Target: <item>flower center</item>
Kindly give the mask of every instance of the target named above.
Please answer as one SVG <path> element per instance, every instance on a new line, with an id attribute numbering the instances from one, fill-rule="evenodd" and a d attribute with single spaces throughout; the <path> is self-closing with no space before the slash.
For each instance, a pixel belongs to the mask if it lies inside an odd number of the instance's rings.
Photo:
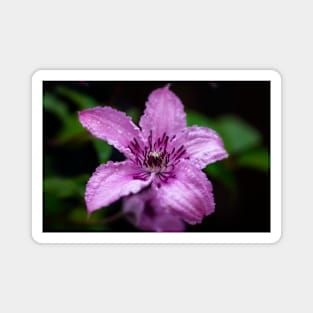
<path id="1" fill-rule="evenodd" d="M 176 136 L 169 137 L 165 132 L 163 136 L 158 138 L 153 142 L 152 136 L 152 132 L 151 130 L 148 139 L 148 145 L 141 147 L 135 137 L 128 147 L 136 157 L 135 162 L 138 166 L 142 168 L 146 174 L 142 174 L 139 178 L 143 178 L 150 173 L 155 173 L 162 182 L 167 180 L 172 174 L 173 170 L 175 166 L 180 160 L 182 158 L 186 151 L 182 144 L 177 150 L 175 146 L 170 144 L 174 140 Z"/>
<path id="2" fill-rule="evenodd" d="M 161 172 L 164 166 L 164 156 L 166 152 L 165 152 L 153 150 L 154 151 L 150 151 L 145 157 L 145 161 L 144 164 L 147 170 L 150 172 L 158 173 Z"/>
<path id="3" fill-rule="evenodd" d="M 160 153 L 157 151 L 153 151 L 149 153 L 149 156 L 152 156 L 154 158 L 159 158 L 160 157 Z"/>

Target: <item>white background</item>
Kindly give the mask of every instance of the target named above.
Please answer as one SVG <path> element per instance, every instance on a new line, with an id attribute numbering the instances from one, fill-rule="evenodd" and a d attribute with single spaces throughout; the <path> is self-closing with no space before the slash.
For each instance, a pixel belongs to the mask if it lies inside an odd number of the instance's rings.
<path id="1" fill-rule="evenodd" d="M 312 293 L 312 187 L 312 113 L 312 10 L 310 1 L 187 1 L 136 1 L 27 1 L 2 1 L 0 5 L 0 25 L 1 165 L 1 250 L 0 260 L 1 312 L 215 312 L 311 312 L 313 308 L 311 299 Z M 283 128 L 284 132 L 283 163 L 284 175 L 283 194 L 283 238 L 274 245 L 141 246 L 65 245 L 38 245 L 31 240 L 31 148 L 31 75 L 38 68 L 87 68 L 91 69 L 122 68 L 276 68 L 283 75 Z"/>

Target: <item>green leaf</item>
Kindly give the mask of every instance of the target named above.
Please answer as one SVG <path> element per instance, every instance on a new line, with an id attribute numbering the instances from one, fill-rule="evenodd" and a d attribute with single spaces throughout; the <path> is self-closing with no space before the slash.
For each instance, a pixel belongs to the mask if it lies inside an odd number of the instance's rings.
<path id="1" fill-rule="evenodd" d="M 85 208 L 76 208 L 72 210 L 71 210 L 68 217 L 70 221 L 78 223 L 87 223 L 88 221 L 88 216 L 87 212 Z"/>
<path id="2" fill-rule="evenodd" d="M 197 112 L 188 110 L 187 113 L 187 125 L 190 126 L 196 125 L 211 128 L 217 131 L 218 127 L 218 126 L 217 122 L 213 119 L 207 117 Z"/>
<path id="3" fill-rule="evenodd" d="M 85 94 L 78 92 L 77 91 L 63 86 L 59 86 L 56 90 L 58 94 L 59 94 L 67 98 L 77 105 L 80 110 L 81 108 L 81 110 L 97 106 L 99 103 L 93 98 Z"/>
<path id="4" fill-rule="evenodd" d="M 257 129 L 250 125 L 240 118 L 232 115 L 224 116 L 218 119 L 218 125 L 219 133 L 224 141 L 225 147 L 227 151 L 231 154 L 239 153 L 247 150 L 257 146 L 261 143 L 261 135 Z"/>
<path id="5" fill-rule="evenodd" d="M 97 153 L 99 162 L 102 163 L 106 163 L 109 159 L 111 155 L 113 149 L 112 148 L 108 143 L 102 140 L 97 139 L 93 139 L 93 143 Z"/>
<path id="6" fill-rule="evenodd" d="M 105 231 L 109 230 L 109 226 L 101 222 L 103 219 L 103 215 L 101 211 L 95 211 L 89 218 L 87 213 L 86 208 L 82 207 L 72 209 L 68 216 L 69 221 L 72 223 L 79 225 L 88 230 L 99 231 Z"/>
<path id="7" fill-rule="evenodd" d="M 85 175 L 81 175 L 83 176 L 74 177 L 70 179 L 71 178 L 55 177 L 48 177 L 44 179 L 44 182 L 43 187 L 45 192 L 49 194 L 53 194 L 55 197 L 60 198 L 66 198 L 74 196 L 78 196 L 80 197 L 83 195 L 84 191 L 84 187 L 86 179 Z"/>
<path id="8" fill-rule="evenodd" d="M 84 128 L 82 126 L 79 121 L 77 113 L 70 115 L 65 121 L 64 120 L 65 124 L 63 128 L 62 128 L 58 134 L 56 139 L 61 143 L 64 143 L 71 140 L 80 139 L 80 137 L 85 137 L 87 133 L 88 134 Z"/>
<path id="9" fill-rule="evenodd" d="M 139 120 L 140 116 L 140 113 L 138 109 L 133 107 L 134 108 L 132 108 L 127 111 L 127 115 L 131 117 L 133 122 L 137 124 Z"/>
<path id="10" fill-rule="evenodd" d="M 208 165 L 204 170 L 207 174 L 209 178 L 211 177 L 219 181 L 220 182 L 231 191 L 235 191 L 236 189 L 236 177 L 227 164 L 229 160 L 226 160 Z"/>
<path id="11" fill-rule="evenodd" d="M 259 148 L 253 150 L 247 151 L 241 154 L 237 159 L 237 163 L 239 166 L 252 168 L 264 171 L 268 171 L 269 167 L 269 161 L 270 163 L 269 156 L 269 152 L 264 148 Z"/>
<path id="12" fill-rule="evenodd" d="M 61 210 L 64 210 L 64 206 L 63 202 L 60 198 L 56 197 L 56 195 L 52 193 L 47 193 L 47 191 L 44 195 L 44 214 L 48 216 L 49 215 L 54 215 L 59 213 L 63 211 Z"/>
<path id="13" fill-rule="evenodd" d="M 68 117 L 69 114 L 66 103 L 65 103 L 53 95 L 49 93 L 46 93 L 43 97 L 43 105 L 46 111 L 47 111 L 54 114 L 58 117 L 64 122 L 65 122 Z"/>

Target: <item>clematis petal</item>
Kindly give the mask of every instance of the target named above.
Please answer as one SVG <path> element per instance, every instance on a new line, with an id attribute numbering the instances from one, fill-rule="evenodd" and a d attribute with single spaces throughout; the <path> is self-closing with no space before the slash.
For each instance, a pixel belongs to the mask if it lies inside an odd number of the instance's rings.
<path id="1" fill-rule="evenodd" d="M 179 164 L 175 167 L 175 178 L 170 179 L 159 188 L 158 193 L 158 199 L 161 207 L 162 207 L 170 213 L 174 214 L 190 224 L 200 223 L 204 217 L 212 213 L 213 213 L 215 206 L 211 183 L 202 171 L 187 160 L 181 160 Z"/>
<path id="2" fill-rule="evenodd" d="M 186 127 L 186 115 L 181 101 L 173 92 L 169 90 L 169 86 L 165 86 L 165 87 L 154 90 L 149 96 L 146 104 L 146 108 L 143 115 L 140 120 L 139 124 L 142 130 L 144 138 L 148 138 L 152 130 L 152 138 L 154 142 L 159 138 L 163 136 L 164 133 L 170 137 L 174 135 Z"/>
<path id="3" fill-rule="evenodd" d="M 79 112 L 79 119 L 81 123 L 91 134 L 100 139 L 108 141 L 108 143 L 112 145 L 121 152 L 125 154 L 125 156 L 131 158 L 132 154 L 128 146 L 130 142 L 133 138 L 137 138 L 140 143 L 142 142 L 140 130 L 131 120 L 125 113 L 114 109 L 110 107 L 94 107 L 96 108 L 87 109 Z"/>
<path id="4" fill-rule="evenodd" d="M 223 159 L 228 157 L 228 154 L 225 149 L 223 142 L 221 138 L 214 130 L 204 127 L 193 126 L 187 128 L 184 136 L 183 143 L 191 162 L 199 168 L 203 168 L 207 165 Z"/>
<path id="5" fill-rule="evenodd" d="M 131 161 L 127 160 L 126 161 L 114 163 L 111 161 L 98 167 L 89 180 L 86 187 L 85 198 L 87 209 L 89 214 L 94 211 L 106 206 L 119 199 L 120 197 L 139 192 L 141 189 L 150 184 L 152 176 L 146 178 L 146 180 L 133 178 L 140 174 L 140 169 L 134 165 Z"/>
<path id="6" fill-rule="evenodd" d="M 180 232 L 184 231 L 185 227 L 184 222 L 180 218 L 165 212 L 165 210 L 160 207 L 153 189 L 149 188 L 148 190 L 142 191 L 139 193 L 125 198 L 123 204 L 123 210 L 131 223 L 136 226 L 136 227 L 145 231 L 168 232 Z"/>

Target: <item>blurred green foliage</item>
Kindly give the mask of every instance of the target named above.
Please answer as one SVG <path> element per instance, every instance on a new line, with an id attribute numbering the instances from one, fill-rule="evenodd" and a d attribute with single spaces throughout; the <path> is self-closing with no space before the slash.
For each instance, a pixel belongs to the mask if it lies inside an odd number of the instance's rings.
<path id="1" fill-rule="evenodd" d="M 43 104 L 44 108 L 46 111 L 54 114 L 65 124 L 67 119 L 69 115 L 69 110 L 68 112 L 67 104 L 54 95 L 49 93 L 46 93 L 43 98 Z"/>
<path id="2" fill-rule="evenodd" d="M 43 186 L 45 205 L 45 213 L 48 218 L 60 216 L 55 223 L 51 222 L 50 228 L 56 231 L 68 229 L 68 225 L 72 225 L 72 231 L 76 228 L 83 229 L 87 231 L 102 231 L 109 230 L 109 226 L 100 221 L 105 217 L 109 210 L 103 210 L 93 213 L 89 218 L 87 215 L 84 200 L 84 195 L 86 183 L 90 177 L 90 173 L 85 174 L 73 177 L 61 177 L 56 175 L 51 160 L 49 156 L 45 156 L 45 176 L 43 182 Z M 53 94 L 49 93 L 45 93 L 43 97 L 43 105 L 45 110 L 53 115 L 61 121 L 61 127 L 53 139 L 53 143 L 57 145 L 66 145 L 70 143 L 78 143 L 91 142 L 94 146 L 99 163 L 105 163 L 110 159 L 112 151 L 112 147 L 107 143 L 88 134 L 79 122 L 77 111 L 96 106 L 97 102 L 93 98 L 63 86 L 59 86 Z M 70 101 L 77 109 L 75 113 L 70 112 L 68 105 L 66 100 Z"/>
<path id="3" fill-rule="evenodd" d="M 208 127 L 217 131 L 221 136 L 229 154 L 229 158 L 208 166 L 204 169 L 209 178 L 215 179 L 221 183 L 231 192 L 235 192 L 238 184 L 236 177 L 236 169 L 244 167 L 259 171 L 269 172 L 269 152 L 262 144 L 262 136 L 257 129 L 237 116 L 231 115 L 226 115 L 215 118 L 209 118 L 197 112 L 187 110 L 187 120 L 188 126 L 196 125 Z M 71 177 L 62 177 L 56 174 L 53 163 L 49 155 L 45 155 L 45 176 L 43 181 L 44 201 L 45 199 L 44 213 L 50 222 L 49 228 L 53 231 L 73 230 L 77 229 L 88 231 L 110 231 L 110 223 L 105 222 L 112 212 L 112 208 L 96 211 L 88 219 L 84 201 L 85 186 L 91 173 L 86 173 L 82 175 Z M 44 110 L 54 115 L 62 124 L 52 140 L 54 144 L 64 146 L 70 143 L 92 143 L 98 158 L 99 164 L 107 162 L 110 158 L 113 150 L 111 146 L 105 142 L 89 135 L 79 122 L 77 112 L 81 110 L 99 105 L 96 100 L 73 89 L 60 85 L 52 93 L 46 92 L 43 97 Z M 136 108 L 131 108 L 126 112 L 137 124 L 141 114 Z M 68 101 L 76 108 L 75 113 L 71 112 L 68 106 Z"/>
<path id="4" fill-rule="evenodd" d="M 255 149 L 249 150 L 245 152 L 238 156 L 237 160 L 237 164 L 240 166 L 245 167 L 249 167 L 255 169 L 261 170 L 267 172 L 269 168 L 269 154 L 267 150 L 263 147 L 258 147 Z"/>
<path id="5" fill-rule="evenodd" d="M 58 198 L 65 198 L 73 196 L 80 196 L 80 197 L 84 195 L 84 188 L 83 186 L 88 178 L 88 175 L 80 175 L 82 176 L 68 178 L 64 178 L 55 176 L 45 178 L 43 186 L 44 187 L 44 191 L 50 194 L 54 195 Z"/>
<path id="6" fill-rule="evenodd" d="M 81 110 L 97 106 L 99 104 L 96 100 L 89 96 L 85 94 L 76 91 L 72 89 L 68 88 L 64 86 L 59 86 L 56 90 L 57 94 L 65 97 L 77 105 L 78 109 Z"/>

